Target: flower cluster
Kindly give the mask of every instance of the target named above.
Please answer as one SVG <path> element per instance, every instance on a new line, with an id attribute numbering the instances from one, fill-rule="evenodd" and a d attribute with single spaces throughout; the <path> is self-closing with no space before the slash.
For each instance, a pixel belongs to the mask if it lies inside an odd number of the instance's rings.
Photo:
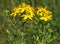
<path id="1" fill-rule="evenodd" d="M 24 20 L 28 19 L 32 20 L 32 18 L 34 15 L 34 9 L 29 5 L 24 4 L 26 3 L 22 3 L 22 4 L 17 7 L 16 6 L 13 10 L 13 13 L 10 15 L 13 15 L 13 17 L 16 17 L 16 15 L 22 15 L 23 19 Z"/>
<path id="2" fill-rule="evenodd" d="M 34 12 L 34 8 L 29 5 L 28 5 L 24 3 L 23 3 L 21 4 L 17 7 L 13 8 L 13 11 L 11 15 L 14 17 L 16 17 L 16 15 L 21 15 L 22 18 L 23 16 L 23 20 L 27 20 L 28 19 L 32 20 L 33 17 L 37 14 L 39 17 L 40 15 L 40 20 L 46 21 L 50 20 L 52 16 L 52 12 L 48 10 L 47 11 L 47 7 L 42 8 L 44 7 L 38 7 L 36 12 L 35 10 Z M 34 13 L 35 12 L 37 13 Z"/>
<path id="3" fill-rule="evenodd" d="M 52 16 L 52 12 L 47 10 L 47 7 L 41 8 L 43 7 L 38 7 L 37 10 L 37 15 L 41 16 L 40 17 L 40 21 L 41 20 L 47 21 L 50 20 Z"/>

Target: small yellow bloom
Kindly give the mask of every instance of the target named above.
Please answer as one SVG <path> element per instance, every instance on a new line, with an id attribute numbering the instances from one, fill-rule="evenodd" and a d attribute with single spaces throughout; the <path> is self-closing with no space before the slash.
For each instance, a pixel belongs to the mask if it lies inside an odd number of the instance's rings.
<path id="1" fill-rule="evenodd" d="M 52 15 L 43 14 L 45 15 L 39 19 L 46 21 L 47 21 L 51 19 Z"/>
<path id="2" fill-rule="evenodd" d="M 13 9 L 13 13 L 11 14 L 14 18 L 19 12 L 20 14 L 20 8 L 16 7 L 14 8 Z"/>
<path id="3" fill-rule="evenodd" d="M 24 3 L 22 3 L 21 6 L 23 8 L 25 8 L 27 5 Z"/>
<path id="4" fill-rule="evenodd" d="M 24 18 L 22 19 L 26 20 L 28 17 L 28 15 L 24 15 Z"/>
<path id="5" fill-rule="evenodd" d="M 10 11 L 6 9 L 4 12 L 8 13 Z"/>
<path id="6" fill-rule="evenodd" d="M 8 29 L 6 30 L 9 35 L 10 33 L 10 31 Z"/>
<path id="7" fill-rule="evenodd" d="M 22 16 L 24 18 L 22 19 L 26 21 L 28 19 L 32 20 L 32 19 L 34 15 L 34 8 L 29 5 L 26 5 L 25 10 L 25 11 Z"/>
<path id="8" fill-rule="evenodd" d="M 26 13 L 22 15 L 23 19 L 23 20 L 27 20 L 28 19 L 32 20 L 32 19 L 34 15 L 35 14 L 31 11 L 27 11 L 26 9 Z"/>

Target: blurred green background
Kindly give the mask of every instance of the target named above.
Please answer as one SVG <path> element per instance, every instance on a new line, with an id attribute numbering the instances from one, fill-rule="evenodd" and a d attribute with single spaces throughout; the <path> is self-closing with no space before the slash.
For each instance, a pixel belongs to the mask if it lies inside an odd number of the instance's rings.
<path id="1" fill-rule="evenodd" d="M 2 16 L 3 13 L 1 13 L 3 11 L 6 9 L 10 10 L 14 7 L 17 6 L 23 2 L 27 3 L 28 4 L 29 4 L 35 8 L 36 7 L 40 5 L 43 6 L 48 6 L 48 10 L 49 9 L 53 12 L 54 20 L 56 23 L 55 25 L 58 25 L 56 27 L 59 34 L 60 34 L 60 5 L 60 0 L 0 0 L 0 39 L 0 44 L 10 44 L 8 42 L 10 41 L 6 40 L 7 36 L 7 35 L 4 30 L 5 29 L 7 25 L 6 22 L 8 20 L 6 20 L 4 15 Z M 59 36 L 55 41 L 53 41 L 50 43 L 48 44 L 60 44 L 60 35 Z M 8 18 L 9 22 L 11 21 L 9 20 Z M 10 28 L 9 26 L 8 28 Z M 12 27 L 11 26 L 11 28 L 12 28 Z M 11 34 L 11 36 L 12 36 L 12 35 Z"/>

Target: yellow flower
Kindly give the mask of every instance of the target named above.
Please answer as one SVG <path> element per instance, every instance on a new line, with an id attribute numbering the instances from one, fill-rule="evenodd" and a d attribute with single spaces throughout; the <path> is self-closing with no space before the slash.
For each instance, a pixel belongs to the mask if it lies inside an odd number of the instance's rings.
<path id="1" fill-rule="evenodd" d="M 24 9 L 25 11 L 22 16 L 24 18 L 22 19 L 26 21 L 28 19 L 32 20 L 32 19 L 34 15 L 34 8 L 29 5 L 22 4 L 26 6 Z"/>
<path id="2" fill-rule="evenodd" d="M 34 15 L 35 14 L 31 11 L 26 10 L 25 14 L 22 15 L 23 19 L 23 20 L 27 20 L 28 19 L 32 20 L 32 19 Z"/>
<path id="3" fill-rule="evenodd" d="M 6 30 L 9 35 L 10 33 L 10 31 L 8 29 Z"/>
<path id="4" fill-rule="evenodd" d="M 16 7 L 13 8 L 13 13 L 10 15 L 13 15 L 14 18 L 19 12 L 20 14 L 20 8 Z"/>
<path id="5" fill-rule="evenodd" d="M 37 11 L 37 15 L 41 16 L 40 17 L 40 21 L 41 20 L 47 21 L 50 20 L 52 16 L 52 12 L 47 10 L 47 6 L 43 8 L 41 7 L 36 8 L 39 9 Z"/>
<path id="6" fill-rule="evenodd" d="M 19 5 L 19 9 L 20 8 L 22 9 L 20 10 L 22 14 L 24 12 L 26 8 L 26 4 L 25 3 L 21 3 L 23 4 Z"/>
<path id="7" fill-rule="evenodd" d="M 25 3 L 21 3 L 23 4 L 19 5 L 19 7 L 24 8 L 27 6 Z"/>
<path id="8" fill-rule="evenodd" d="M 43 14 L 45 15 L 39 19 L 46 21 L 47 21 L 51 19 L 52 15 Z"/>
<path id="9" fill-rule="evenodd" d="M 43 8 L 44 7 L 39 7 L 38 5 L 37 10 L 37 15 L 43 16 L 43 13 L 46 11 L 47 7 L 47 6 Z"/>

